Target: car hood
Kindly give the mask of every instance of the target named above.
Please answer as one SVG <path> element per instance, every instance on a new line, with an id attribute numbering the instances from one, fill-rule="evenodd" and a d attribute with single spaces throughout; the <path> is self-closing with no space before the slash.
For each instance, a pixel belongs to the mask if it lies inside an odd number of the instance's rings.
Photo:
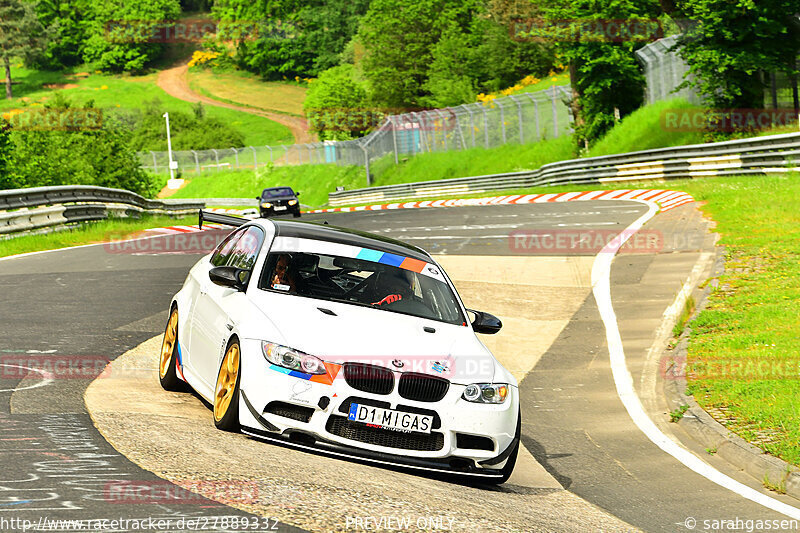
<path id="1" fill-rule="evenodd" d="M 334 363 L 361 362 L 406 372 L 416 372 L 443 377 L 457 383 L 491 382 L 495 374 L 497 361 L 475 335 L 471 327 L 448 324 L 383 310 L 295 296 L 260 291 L 252 298 L 255 305 L 262 311 L 264 318 L 271 326 L 271 333 L 255 333 L 247 336 L 278 343 Z M 260 332 L 265 330 L 253 323 L 253 328 Z M 428 332 L 423 328 L 432 328 L 435 332 Z"/>

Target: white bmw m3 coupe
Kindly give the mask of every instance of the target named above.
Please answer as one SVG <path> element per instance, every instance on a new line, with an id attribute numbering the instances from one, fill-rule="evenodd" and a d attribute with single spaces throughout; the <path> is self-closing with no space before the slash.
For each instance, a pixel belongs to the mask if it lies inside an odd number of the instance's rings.
<path id="1" fill-rule="evenodd" d="M 500 331 L 501 321 L 487 313 L 466 310 L 445 271 L 423 249 L 380 236 L 322 224 L 266 219 L 247 220 L 201 212 L 201 219 L 238 227 L 192 268 L 182 288 L 172 299 L 159 365 L 160 382 L 166 390 L 186 390 L 187 385 L 213 405 L 213 419 L 218 428 L 317 453 L 421 471 L 445 473 L 492 483 L 504 483 L 510 476 L 516 460 L 521 428 L 518 383 L 475 335 Z"/>

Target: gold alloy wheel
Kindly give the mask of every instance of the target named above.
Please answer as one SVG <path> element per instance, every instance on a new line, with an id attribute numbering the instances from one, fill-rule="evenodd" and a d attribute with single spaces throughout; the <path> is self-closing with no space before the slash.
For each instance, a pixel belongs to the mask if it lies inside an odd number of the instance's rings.
<path id="1" fill-rule="evenodd" d="M 160 358 L 159 372 L 162 379 L 166 376 L 171 362 L 177 340 L 178 313 L 176 308 L 171 314 L 165 331 Z"/>
<path id="2" fill-rule="evenodd" d="M 239 363 L 240 351 L 238 343 L 233 343 L 228 349 L 222 362 L 216 385 L 214 401 L 214 417 L 217 422 L 221 421 L 228 409 L 231 401 L 233 397 L 239 371 Z"/>

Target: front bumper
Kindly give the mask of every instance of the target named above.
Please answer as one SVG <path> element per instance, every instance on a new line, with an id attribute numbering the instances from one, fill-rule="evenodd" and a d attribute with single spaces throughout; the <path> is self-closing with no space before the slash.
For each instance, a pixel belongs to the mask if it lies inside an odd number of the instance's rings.
<path id="1" fill-rule="evenodd" d="M 451 384 L 444 398 L 437 402 L 419 402 L 400 397 L 396 388 L 388 395 L 373 394 L 352 388 L 340 372 L 330 384 L 312 381 L 274 370 L 261 354 L 260 341 L 244 340 L 242 347 L 242 369 L 239 414 L 244 433 L 260 439 L 324 453 L 331 456 L 351 458 L 377 464 L 394 465 L 420 470 L 487 478 L 499 478 L 506 459 L 516 443 L 516 430 L 519 407 L 518 389 L 512 386 L 505 402 L 499 405 L 475 404 L 462 399 L 463 385 Z M 346 419 L 351 402 L 435 416 L 431 433 L 407 433 L 371 427 Z"/>

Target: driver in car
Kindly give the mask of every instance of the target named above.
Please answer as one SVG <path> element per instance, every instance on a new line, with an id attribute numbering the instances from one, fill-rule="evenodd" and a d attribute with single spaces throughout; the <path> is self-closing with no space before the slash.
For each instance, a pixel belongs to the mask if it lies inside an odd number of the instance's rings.
<path id="1" fill-rule="evenodd" d="M 393 269 L 393 270 L 382 274 L 381 283 L 378 290 L 388 293 L 384 298 L 371 304 L 377 306 L 388 305 L 404 299 L 410 299 L 414 295 L 413 280 L 409 272 L 399 269 Z"/>
<path id="2" fill-rule="evenodd" d="M 273 272 L 273 275 L 271 281 L 271 288 L 278 290 L 295 292 L 296 290 L 296 282 L 290 270 L 291 257 L 287 254 L 280 254 Z"/>

